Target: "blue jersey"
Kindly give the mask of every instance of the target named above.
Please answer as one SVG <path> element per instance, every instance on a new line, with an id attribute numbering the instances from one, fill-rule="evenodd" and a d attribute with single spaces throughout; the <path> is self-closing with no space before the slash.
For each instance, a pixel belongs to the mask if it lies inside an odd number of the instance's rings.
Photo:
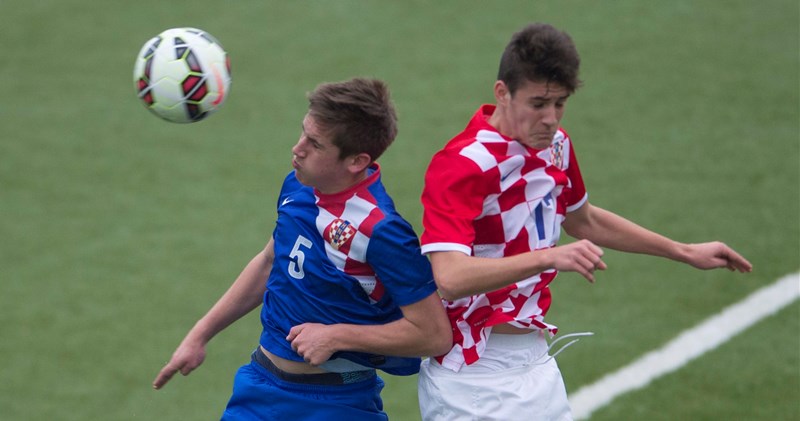
<path id="1" fill-rule="evenodd" d="M 380 167 L 375 163 L 369 170 L 367 179 L 340 194 L 326 195 L 300 183 L 292 171 L 285 180 L 278 199 L 278 218 L 273 234 L 275 258 L 268 280 L 261 317 L 263 328 L 260 344 L 272 353 L 288 360 L 303 361 L 285 338 L 292 327 L 307 322 L 326 324 L 344 323 L 366 325 L 384 324 L 403 318 L 399 306 L 410 305 L 427 297 L 436 290 L 429 262 L 421 252 L 418 239 L 410 224 L 398 214 L 380 179 Z M 342 358 L 370 367 L 381 369 L 391 374 L 408 375 L 418 372 L 420 359 L 387 356 L 353 352 L 337 352 L 331 358 Z"/>

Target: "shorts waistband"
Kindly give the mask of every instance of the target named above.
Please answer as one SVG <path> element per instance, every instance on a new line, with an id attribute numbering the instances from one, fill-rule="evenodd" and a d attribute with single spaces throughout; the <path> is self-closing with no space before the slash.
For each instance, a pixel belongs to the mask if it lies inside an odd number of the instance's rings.
<path id="1" fill-rule="evenodd" d="M 490 333 L 487 340 L 487 346 L 511 349 L 533 349 L 538 352 L 547 353 L 548 343 L 542 331 L 532 331 L 531 333 L 523 334 L 506 334 Z"/>
<path id="2" fill-rule="evenodd" d="M 376 376 L 376 370 L 367 370 L 336 373 L 300 374 L 290 373 L 282 370 L 275 366 L 269 359 L 260 349 L 256 349 L 252 355 L 252 360 L 280 379 L 292 383 L 322 385 L 342 385 L 356 383 L 372 378 Z"/>

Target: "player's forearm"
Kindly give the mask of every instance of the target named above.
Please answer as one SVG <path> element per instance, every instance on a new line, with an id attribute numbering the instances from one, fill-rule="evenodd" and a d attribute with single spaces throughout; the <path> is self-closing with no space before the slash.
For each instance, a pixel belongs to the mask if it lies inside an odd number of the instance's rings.
<path id="1" fill-rule="evenodd" d="M 440 355 L 448 351 L 453 342 L 446 334 L 429 331 L 412 324 L 405 319 L 400 320 L 383 325 L 355 325 L 345 324 L 335 325 L 337 342 L 335 348 L 341 351 L 352 351 L 404 357 L 410 357 Z"/>
<path id="2" fill-rule="evenodd" d="M 414 303 L 400 307 L 404 317 L 386 324 L 378 325 L 334 324 L 304 323 L 291 328 L 286 339 L 290 342 L 292 347 L 305 361 L 315 365 L 321 364 L 328 360 L 332 354 L 341 351 L 351 351 L 396 356 L 412 357 L 416 356 L 439 355 L 446 353 L 452 345 L 452 329 L 438 294 L 432 293 L 427 297 Z"/>
<path id="3" fill-rule="evenodd" d="M 204 343 L 208 342 L 221 331 L 256 308 L 260 304 L 263 293 L 260 295 L 254 290 L 248 293 L 229 290 L 195 325 L 188 335 Z"/>
<path id="4" fill-rule="evenodd" d="M 673 240 L 645 228 L 635 223 L 609 211 L 587 204 L 586 214 L 581 216 L 576 224 L 570 215 L 564 225 L 566 232 L 573 237 L 581 239 L 587 239 L 600 246 L 624 252 L 644 254 L 668 258 L 679 261 L 685 261 L 686 245 Z"/>
<path id="5" fill-rule="evenodd" d="M 334 325 L 334 328 L 340 330 L 332 336 L 338 341 L 336 345 L 337 350 L 346 350 L 407 357 L 419 356 L 440 355 L 446 353 L 452 345 L 452 330 L 438 294 L 434 293 L 415 303 L 401 307 L 403 318 L 383 325 L 352 325 L 348 324 Z"/>
<path id="6" fill-rule="evenodd" d="M 431 254 L 431 261 L 436 282 L 440 292 L 445 299 L 452 301 L 461 298 L 496 290 L 540 273 L 553 267 L 546 250 L 541 250 L 503 258 L 484 258 L 464 255 L 458 252 L 437 252 Z"/>
<path id="7" fill-rule="evenodd" d="M 234 322 L 250 312 L 261 304 L 266 288 L 266 281 L 272 262 L 272 257 L 265 250 L 254 257 L 243 270 L 231 286 L 206 314 L 199 320 L 188 334 L 186 338 L 206 343 L 218 333 Z"/>

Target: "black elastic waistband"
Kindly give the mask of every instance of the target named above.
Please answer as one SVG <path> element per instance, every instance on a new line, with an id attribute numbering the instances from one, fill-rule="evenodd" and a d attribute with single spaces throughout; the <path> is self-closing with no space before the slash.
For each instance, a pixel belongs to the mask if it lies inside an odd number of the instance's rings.
<path id="1" fill-rule="evenodd" d="M 252 353 L 252 360 L 254 361 L 280 379 L 288 382 L 304 384 L 325 385 L 342 385 L 360 382 L 376 376 L 375 370 L 368 370 L 337 373 L 333 372 L 309 374 L 297 374 L 284 371 L 275 366 L 269 358 L 258 348 Z"/>

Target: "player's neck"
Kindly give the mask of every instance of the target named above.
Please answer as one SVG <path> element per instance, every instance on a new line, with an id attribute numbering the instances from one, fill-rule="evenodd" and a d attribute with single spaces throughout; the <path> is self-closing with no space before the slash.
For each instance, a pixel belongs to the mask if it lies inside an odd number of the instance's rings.
<path id="1" fill-rule="evenodd" d="M 326 195 L 335 195 L 346 192 L 354 188 L 367 179 L 368 173 L 366 169 L 349 177 L 344 178 L 336 183 L 322 188 L 315 188 L 320 193 Z"/>
<path id="2" fill-rule="evenodd" d="M 497 130 L 501 134 L 507 137 L 512 138 L 510 132 L 506 126 L 505 121 L 505 114 L 503 108 L 498 104 L 493 112 L 486 120 L 486 122 Z"/>

